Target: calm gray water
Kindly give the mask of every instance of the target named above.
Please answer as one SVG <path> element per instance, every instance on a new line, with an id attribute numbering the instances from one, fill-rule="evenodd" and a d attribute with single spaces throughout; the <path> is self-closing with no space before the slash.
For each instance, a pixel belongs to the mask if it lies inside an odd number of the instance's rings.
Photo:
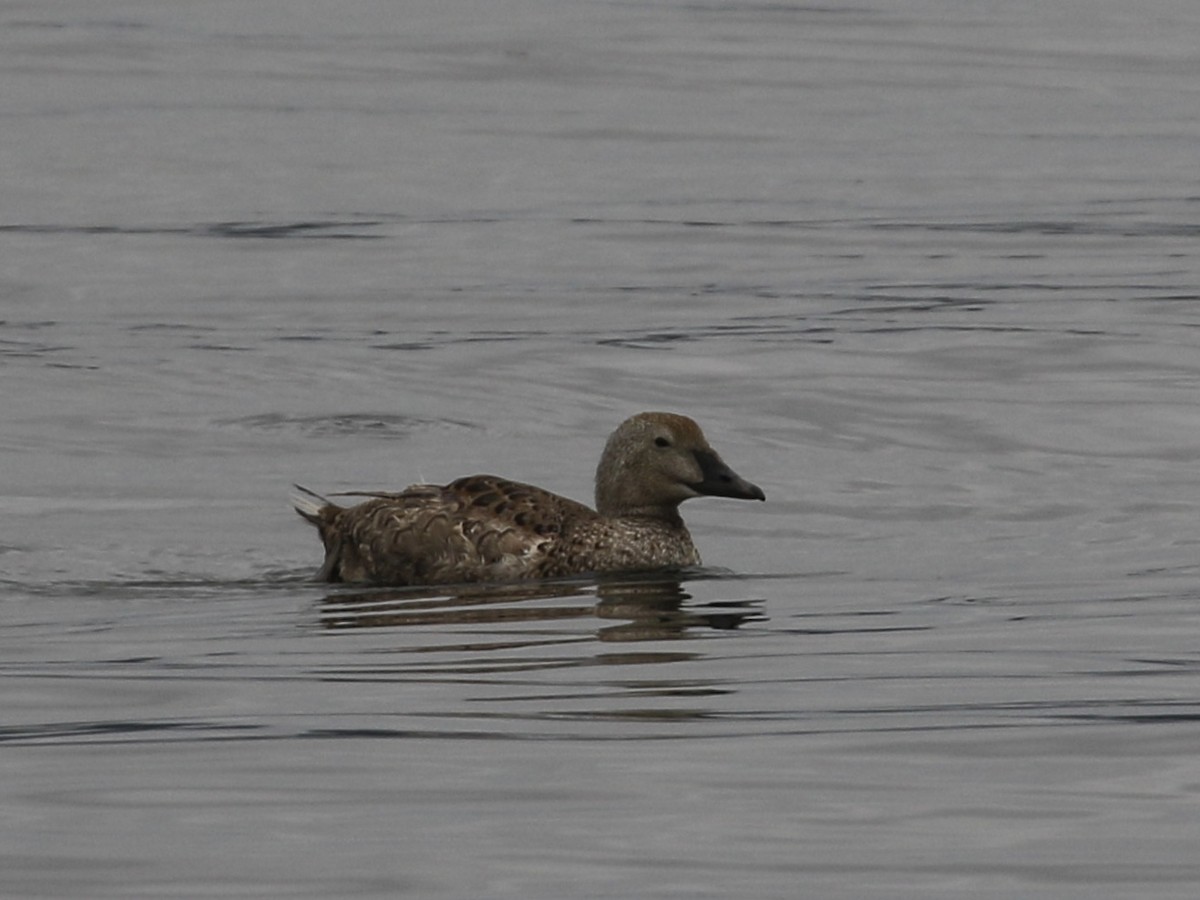
<path id="1" fill-rule="evenodd" d="M 1195 898 L 1200 881 L 1200 168 L 1200 6 L 1193 1 L 764 3 L 747 0 L 406 2 L 57 0 L 0 7 L 0 686 L 0 894 L 7 898 L 249 897 L 594 898 Z M 766 489 L 767 505 L 703 499 L 684 508 L 708 567 L 676 579 L 467 592 L 331 591 L 306 581 L 321 559 L 316 536 L 287 506 L 293 480 L 320 490 L 384 488 L 490 470 L 585 499 L 603 438 L 627 414 L 656 407 L 694 415 L 732 466 Z"/>

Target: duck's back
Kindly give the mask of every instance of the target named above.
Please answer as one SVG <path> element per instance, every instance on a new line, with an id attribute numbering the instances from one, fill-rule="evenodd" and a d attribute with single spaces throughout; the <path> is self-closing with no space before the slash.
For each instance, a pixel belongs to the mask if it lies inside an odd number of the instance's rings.
<path id="1" fill-rule="evenodd" d="M 556 574 L 555 551 L 565 531 L 598 517 L 589 507 L 536 487 L 488 475 L 474 475 L 443 485 L 415 485 L 399 493 L 371 494 L 372 499 L 347 509 L 329 503 L 308 519 L 317 524 L 326 548 L 326 559 L 318 577 L 324 580 L 410 585 L 549 577 Z"/>

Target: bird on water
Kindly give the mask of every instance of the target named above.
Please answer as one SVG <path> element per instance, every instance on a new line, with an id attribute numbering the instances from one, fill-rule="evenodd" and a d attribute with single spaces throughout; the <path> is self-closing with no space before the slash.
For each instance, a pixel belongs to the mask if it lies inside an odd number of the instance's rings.
<path id="1" fill-rule="evenodd" d="M 624 421 L 608 439 L 595 475 L 595 509 L 540 488 L 490 475 L 471 475 L 443 485 L 416 484 L 400 492 L 350 492 L 338 495 L 371 498 L 347 508 L 297 485 L 304 495 L 293 499 L 296 512 L 318 528 L 326 553 L 316 579 L 329 582 L 359 582 L 398 586 L 520 580 L 678 568 L 700 564 L 700 557 L 677 509 L 683 501 L 702 495 L 765 501 L 764 492 L 732 471 L 707 441 L 699 426 L 685 415 L 645 411 Z"/>

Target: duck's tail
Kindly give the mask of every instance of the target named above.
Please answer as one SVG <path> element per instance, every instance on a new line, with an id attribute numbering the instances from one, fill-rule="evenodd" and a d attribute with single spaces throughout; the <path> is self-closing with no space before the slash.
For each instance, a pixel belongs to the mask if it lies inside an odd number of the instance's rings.
<path id="1" fill-rule="evenodd" d="M 325 497 L 298 484 L 293 484 L 294 488 L 301 493 L 292 495 L 291 500 L 293 507 L 299 515 L 320 529 L 327 520 L 326 510 L 332 507 L 335 510 L 339 508 Z"/>
<path id="2" fill-rule="evenodd" d="M 343 508 L 331 502 L 325 497 L 297 484 L 293 484 L 299 494 L 293 494 L 291 499 L 294 508 L 298 514 L 317 528 L 325 548 L 325 558 L 322 566 L 314 580 L 326 582 L 337 582 L 342 580 L 340 573 L 340 564 L 343 543 L 337 523 Z"/>

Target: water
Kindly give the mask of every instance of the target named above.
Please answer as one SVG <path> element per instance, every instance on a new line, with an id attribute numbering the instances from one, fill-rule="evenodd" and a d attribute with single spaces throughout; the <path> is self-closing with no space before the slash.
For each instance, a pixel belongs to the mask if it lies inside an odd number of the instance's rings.
<path id="1" fill-rule="evenodd" d="M 0 414 L 0 672 L 2 676 L 0 876 L 4 897 L 1194 897 L 1200 873 L 1198 476 L 1200 301 L 1196 6 L 1189 2 L 796 4 L 738 2 L 154 3 L 64 0 L 1 11 Z M 333 592 L 305 580 L 320 562 L 316 536 L 286 506 L 293 480 L 320 490 L 385 487 L 493 470 L 583 499 L 604 436 L 625 415 L 650 407 L 691 413 L 734 468 L 766 489 L 767 505 L 703 499 L 684 508 L 707 568 L 652 582 L 562 583 L 531 591 Z"/>

